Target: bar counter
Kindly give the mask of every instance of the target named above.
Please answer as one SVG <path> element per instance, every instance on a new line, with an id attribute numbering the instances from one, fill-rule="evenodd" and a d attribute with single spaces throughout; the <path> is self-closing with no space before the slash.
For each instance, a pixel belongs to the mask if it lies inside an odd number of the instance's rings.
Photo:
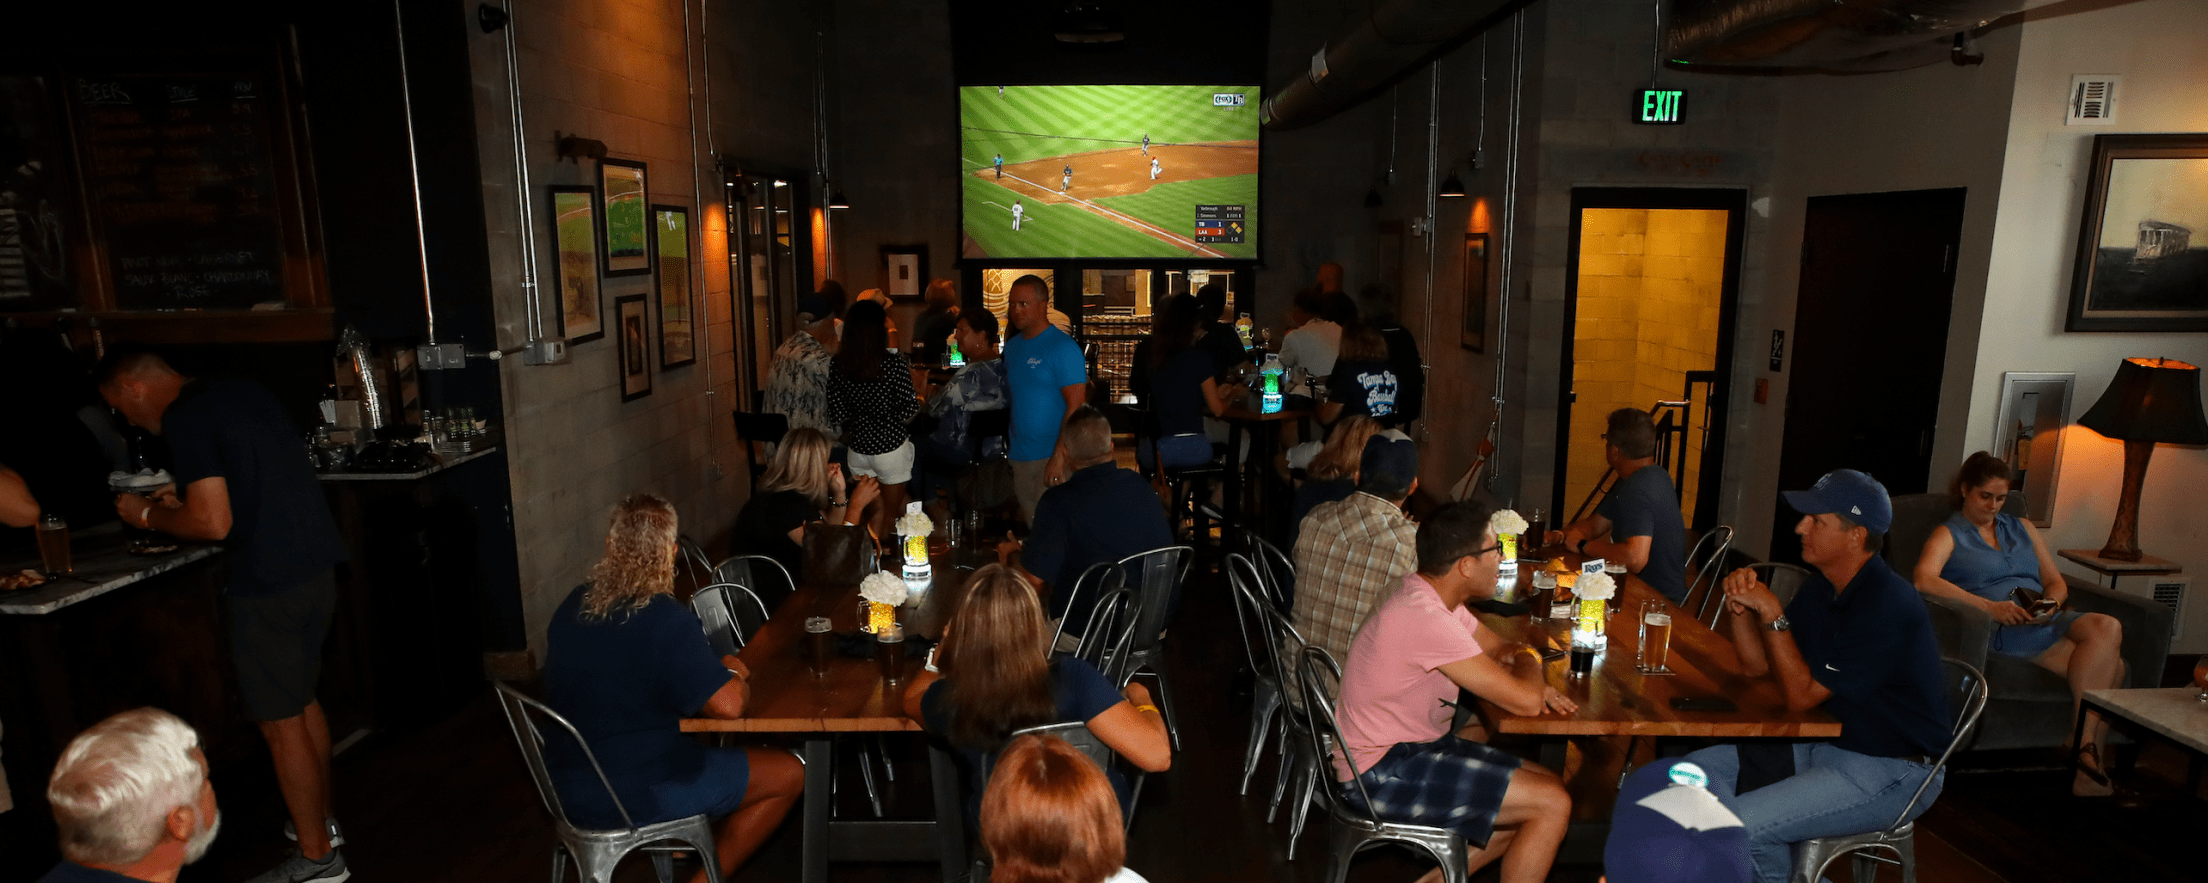
<path id="1" fill-rule="evenodd" d="M 220 553 L 220 545 L 205 543 L 181 543 L 175 551 L 151 555 L 133 554 L 125 548 L 126 540 L 118 526 L 111 523 L 72 536 L 72 573 L 31 588 L 0 592 L 0 615 L 44 615 L 114 591 Z M 0 560 L 0 574 L 14 574 L 26 569 L 41 569 L 36 549 Z"/>

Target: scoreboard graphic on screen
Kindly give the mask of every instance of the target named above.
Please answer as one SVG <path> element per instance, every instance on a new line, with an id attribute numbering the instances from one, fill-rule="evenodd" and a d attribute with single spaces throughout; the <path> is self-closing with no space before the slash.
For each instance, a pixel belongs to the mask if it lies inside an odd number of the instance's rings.
<path id="1" fill-rule="evenodd" d="M 1238 244 L 1243 242 L 1246 226 L 1244 205 L 1219 205 L 1199 204 L 1196 208 L 1193 240 L 1199 243 L 1223 243 Z"/>

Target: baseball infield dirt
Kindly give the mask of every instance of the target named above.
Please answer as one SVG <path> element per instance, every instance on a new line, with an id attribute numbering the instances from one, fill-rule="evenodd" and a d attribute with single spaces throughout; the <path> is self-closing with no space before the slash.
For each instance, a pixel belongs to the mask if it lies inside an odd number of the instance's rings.
<path id="1" fill-rule="evenodd" d="M 1147 157 L 1138 146 L 1060 155 L 1021 163 L 1006 163 L 999 181 L 994 167 L 984 167 L 972 173 L 979 178 L 996 182 L 1023 197 L 1044 204 L 1069 203 L 1171 244 L 1216 256 L 1224 256 L 1184 235 L 1095 204 L 1091 200 L 1146 192 L 1155 184 L 1258 173 L 1258 143 L 1252 140 L 1191 144 L 1152 144 Z M 1062 194 L 1059 189 L 1065 167 L 1073 167 L 1072 186 Z M 1152 157 L 1160 161 L 1160 174 L 1154 182 L 1149 175 Z"/>

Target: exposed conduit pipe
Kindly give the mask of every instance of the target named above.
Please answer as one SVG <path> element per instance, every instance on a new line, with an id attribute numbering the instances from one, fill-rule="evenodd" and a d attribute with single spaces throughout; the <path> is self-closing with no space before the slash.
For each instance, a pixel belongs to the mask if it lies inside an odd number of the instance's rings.
<path id="1" fill-rule="evenodd" d="M 1428 109 L 1429 127 L 1427 142 L 1426 179 L 1424 189 L 1424 207 L 1425 213 L 1421 227 L 1426 247 L 1425 292 L 1425 318 L 1422 329 L 1427 336 L 1422 352 L 1432 352 L 1431 343 L 1435 295 L 1435 248 L 1437 237 L 1435 225 L 1438 208 L 1438 188 L 1440 100 L 1440 59 L 1428 67 L 1430 84 Z"/>
<path id="2" fill-rule="evenodd" d="M 1358 26 L 1323 45 L 1313 56 L 1307 71 L 1271 94 L 1261 105 L 1261 124 L 1274 131 L 1294 129 L 1320 122 L 1359 102 L 1390 81 L 1416 68 L 1419 63 L 1522 0 L 1386 0 L 1368 3 Z"/>
<path id="3" fill-rule="evenodd" d="M 1493 418 L 1499 427 L 1507 402 L 1506 387 L 1510 333 L 1509 319 L 1510 305 L 1514 296 L 1515 240 L 1518 229 L 1518 211 L 1522 149 L 1523 86 L 1525 76 L 1524 55 L 1524 14 L 1521 10 L 1512 18 L 1512 72 L 1506 131 L 1506 167 L 1499 255 L 1501 263 L 1499 290 L 1502 294 L 1499 306 Z M 1488 489 L 1492 494 L 1499 469 L 1490 469 L 1487 474 Z"/>
<path id="4" fill-rule="evenodd" d="M 426 230 L 424 225 L 419 171 L 414 126 L 412 116 L 410 83 L 406 54 L 406 34 L 399 0 L 393 0 L 394 19 L 397 43 L 410 177 L 412 184 L 413 209 L 418 245 L 418 254 L 422 279 L 426 325 L 426 343 L 433 346 L 437 343 L 435 314 L 427 256 Z"/>
<path id="5" fill-rule="evenodd" d="M 690 17 L 690 0 L 683 0 L 683 30 L 685 42 L 686 106 L 689 117 L 690 141 L 690 158 L 693 168 L 693 204 L 699 223 L 705 218 L 702 198 L 702 167 L 698 161 L 698 148 L 695 76 L 693 70 L 693 41 Z M 710 351 L 710 334 L 705 332 L 708 323 L 703 321 L 702 297 L 691 301 L 691 337 L 694 355 L 702 343 L 706 352 L 700 360 L 708 405 L 705 413 L 709 423 L 714 411 L 711 406 L 715 391 L 712 379 L 713 355 Z M 699 248 L 692 250 L 687 239 L 693 230 L 686 228 L 684 232 L 688 279 L 703 280 L 703 236 L 698 236 Z M 703 29 L 703 0 L 699 0 L 701 33 Z"/>
<path id="6" fill-rule="evenodd" d="M 525 343 L 533 343 L 545 339 L 542 334 L 543 321 L 537 269 L 536 229 L 531 198 L 531 180 L 528 166 L 519 77 L 514 3 L 509 0 L 504 7 L 507 18 L 503 33 L 512 137 L 512 150 L 517 182 L 514 195 L 519 225 L 517 239 L 520 245 L 520 285 L 524 298 L 526 330 Z"/>

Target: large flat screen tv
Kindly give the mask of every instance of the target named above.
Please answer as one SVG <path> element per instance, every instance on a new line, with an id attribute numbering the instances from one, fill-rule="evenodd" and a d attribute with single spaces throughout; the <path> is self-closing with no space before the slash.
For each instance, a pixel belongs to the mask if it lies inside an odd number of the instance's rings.
<path id="1" fill-rule="evenodd" d="M 1048 258 L 1226 260 L 1254 260 L 1257 246 L 1260 93 L 1257 86 L 1056 86 L 961 87 L 960 93 L 962 213 L 965 257 L 996 259 Z"/>

